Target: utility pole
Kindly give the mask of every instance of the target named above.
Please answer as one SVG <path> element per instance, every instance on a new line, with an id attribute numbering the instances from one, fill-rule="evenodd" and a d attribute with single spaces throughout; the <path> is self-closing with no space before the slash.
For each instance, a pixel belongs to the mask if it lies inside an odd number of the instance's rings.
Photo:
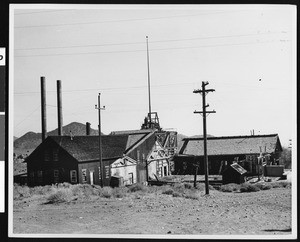
<path id="1" fill-rule="evenodd" d="M 208 165 L 207 146 L 207 140 L 206 121 L 206 115 L 210 113 L 217 113 L 213 110 L 214 111 L 207 111 L 206 108 L 210 106 L 207 104 L 206 106 L 206 101 L 205 97 L 208 92 L 212 92 L 216 90 L 212 89 L 205 89 L 205 86 L 209 84 L 208 82 L 202 82 L 202 89 L 200 90 L 194 90 L 193 93 L 198 93 L 202 94 L 202 110 L 204 111 L 194 111 L 194 113 L 199 114 L 197 113 L 202 114 L 203 118 L 203 129 L 204 147 L 204 160 L 205 178 L 205 189 L 207 196 L 209 193 L 208 172 Z"/>
<path id="2" fill-rule="evenodd" d="M 100 183 L 101 187 L 103 187 L 103 182 L 104 176 L 103 172 L 102 155 L 102 150 L 101 133 L 101 110 L 105 110 L 105 106 L 101 107 L 100 102 L 100 92 L 98 95 L 98 105 L 99 106 L 95 105 L 95 109 L 98 109 L 98 114 L 99 122 L 98 126 L 99 138 L 99 156 L 100 168 L 100 172 L 101 176 Z"/>

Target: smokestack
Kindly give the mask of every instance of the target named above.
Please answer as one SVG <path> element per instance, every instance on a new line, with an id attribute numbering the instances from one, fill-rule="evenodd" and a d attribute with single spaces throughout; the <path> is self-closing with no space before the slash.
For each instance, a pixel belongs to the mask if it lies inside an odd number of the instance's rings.
<path id="1" fill-rule="evenodd" d="M 42 140 L 43 142 L 46 138 L 47 134 L 46 111 L 46 94 L 45 81 L 45 77 L 42 76 L 40 79 L 41 85 L 41 116 L 42 134 Z"/>
<path id="2" fill-rule="evenodd" d="M 61 81 L 59 80 L 57 80 L 57 103 L 58 119 L 58 135 L 61 136 L 62 134 L 62 127 L 63 123 L 62 112 L 62 103 L 61 86 Z"/>
<path id="3" fill-rule="evenodd" d="M 90 125 L 92 125 L 88 122 L 86 122 L 86 135 L 89 136 L 90 134 Z"/>

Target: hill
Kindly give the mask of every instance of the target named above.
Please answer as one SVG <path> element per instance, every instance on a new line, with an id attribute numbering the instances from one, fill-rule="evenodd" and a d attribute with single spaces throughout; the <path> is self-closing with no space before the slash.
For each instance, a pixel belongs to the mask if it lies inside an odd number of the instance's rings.
<path id="1" fill-rule="evenodd" d="M 22 136 L 14 141 L 14 145 L 15 153 L 20 154 L 31 153 L 42 141 L 41 137 L 41 133 L 29 132 L 28 132 Z M 72 132 L 72 135 L 77 136 L 86 135 L 86 125 L 81 123 L 75 122 L 73 122 L 65 126 L 63 126 L 63 135 L 70 135 L 70 132 Z M 58 135 L 58 129 L 56 129 L 46 133 L 49 136 L 53 136 Z M 90 129 L 90 135 L 98 135 L 98 130 Z"/>

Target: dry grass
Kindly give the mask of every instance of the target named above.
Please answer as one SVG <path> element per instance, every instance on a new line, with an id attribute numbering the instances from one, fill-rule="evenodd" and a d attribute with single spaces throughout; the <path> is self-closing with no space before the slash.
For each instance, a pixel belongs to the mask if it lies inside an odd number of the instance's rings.
<path id="1" fill-rule="evenodd" d="M 134 184 L 128 187 L 117 187 L 113 188 L 109 187 L 101 187 L 97 185 L 81 184 L 77 184 L 73 185 L 68 183 L 62 183 L 62 184 L 32 187 L 20 186 L 14 183 L 14 195 L 13 193 L 14 200 L 20 200 L 28 198 L 33 199 L 44 200 L 46 199 L 47 203 L 59 203 L 72 201 L 78 199 L 83 200 L 105 198 L 122 198 L 128 196 L 133 193 L 137 198 L 146 194 L 145 193 L 170 195 L 174 197 L 184 197 L 190 199 L 200 199 L 201 192 L 205 191 L 205 183 L 198 183 L 196 188 L 194 188 L 192 183 L 175 183 L 171 185 L 155 186 L 147 186 L 140 184 Z M 241 184 L 241 185 L 232 183 L 221 186 L 219 192 L 255 192 L 260 190 L 264 190 L 276 188 L 290 188 L 292 183 L 285 181 L 280 181 L 278 182 L 261 182 L 252 184 L 248 183 Z M 215 189 L 211 186 L 209 186 L 210 191 Z"/>
<path id="2" fill-rule="evenodd" d="M 239 184 L 233 183 L 228 183 L 230 184 L 221 185 L 220 190 L 220 191 L 225 192 L 234 192 L 239 191 L 241 186 Z"/>

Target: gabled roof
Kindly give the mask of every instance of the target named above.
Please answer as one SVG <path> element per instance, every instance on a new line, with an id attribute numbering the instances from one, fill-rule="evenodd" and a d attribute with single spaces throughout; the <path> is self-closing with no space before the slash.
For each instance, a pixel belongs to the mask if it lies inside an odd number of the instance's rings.
<path id="1" fill-rule="evenodd" d="M 99 136 L 75 136 L 71 138 L 70 136 L 50 136 L 46 139 L 51 139 L 57 143 L 61 147 L 77 160 L 80 162 L 93 160 L 97 160 L 99 157 Z M 125 135 L 105 135 L 101 136 L 102 144 L 102 159 L 108 159 L 121 157 L 133 146 L 147 134 L 127 134 Z"/>
<path id="2" fill-rule="evenodd" d="M 207 137 L 207 155 L 227 155 L 250 154 L 259 154 L 260 152 L 273 153 L 276 151 L 282 151 L 282 149 L 278 135 L 279 134 L 269 134 L 271 135 L 241 136 L 212 137 Z M 187 155 L 204 156 L 204 143 L 203 138 L 185 138 L 183 145 L 180 150 L 179 154 L 183 155 Z"/>

